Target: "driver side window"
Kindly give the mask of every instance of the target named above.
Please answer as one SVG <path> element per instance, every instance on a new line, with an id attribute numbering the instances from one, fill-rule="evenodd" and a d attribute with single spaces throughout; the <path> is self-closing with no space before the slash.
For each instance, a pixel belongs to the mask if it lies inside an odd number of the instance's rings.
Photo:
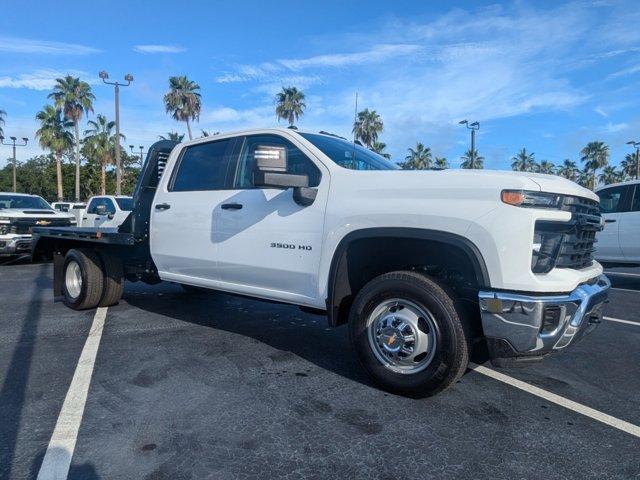
<path id="1" fill-rule="evenodd" d="M 307 175 L 309 180 L 309 187 L 316 187 L 320 184 L 321 173 L 317 166 L 301 151 L 297 147 L 287 140 L 281 137 L 274 135 L 256 135 L 246 137 L 244 143 L 238 164 L 235 181 L 234 185 L 236 189 L 249 189 L 256 188 L 253 182 L 253 173 L 256 169 L 256 163 L 255 152 L 257 146 L 274 146 L 287 148 L 287 174 Z"/>

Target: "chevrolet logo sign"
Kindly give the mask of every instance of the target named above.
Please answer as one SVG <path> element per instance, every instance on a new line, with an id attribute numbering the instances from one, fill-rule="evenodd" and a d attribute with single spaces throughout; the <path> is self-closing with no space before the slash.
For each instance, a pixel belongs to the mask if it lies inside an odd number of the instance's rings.
<path id="1" fill-rule="evenodd" d="M 40 225 L 45 226 L 50 224 L 51 222 L 47 220 L 37 220 L 36 223 L 36 225 Z"/>

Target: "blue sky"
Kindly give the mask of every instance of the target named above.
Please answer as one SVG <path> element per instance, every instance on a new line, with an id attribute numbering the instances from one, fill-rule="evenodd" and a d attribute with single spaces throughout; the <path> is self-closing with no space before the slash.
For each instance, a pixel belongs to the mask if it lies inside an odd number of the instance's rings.
<path id="1" fill-rule="evenodd" d="M 135 83 L 122 91 L 122 130 L 131 144 L 148 146 L 167 130 L 187 130 L 164 113 L 162 101 L 170 75 L 186 74 L 202 86 L 203 108 L 197 129 L 224 131 L 248 127 L 276 126 L 273 96 L 284 85 L 295 85 L 307 94 L 307 110 L 299 125 L 311 131 L 328 130 L 349 137 L 356 90 L 359 94 L 359 106 L 374 109 L 383 117 L 385 129 L 381 136 L 396 161 L 404 158 L 407 148 L 419 140 L 456 165 L 468 144 L 468 131 L 457 124 L 463 118 L 482 122 L 477 145 L 487 168 L 509 168 L 512 156 L 523 146 L 536 153 L 536 159 L 559 163 L 566 158 L 578 160 L 580 148 L 590 140 L 603 140 L 611 146 L 612 163 L 617 164 L 629 150 L 626 141 L 640 138 L 640 10 L 636 1 L 520 2 L 322 1 L 236 2 L 181 1 L 19 1 L 5 0 L 0 18 L 0 108 L 7 111 L 5 135 L 28 136 L 33 144 L 19 153 L 22 158 L 39 151 L 33 137 L 36 126 L 33 116 L 45 103 L 55 77 L 71 72 L 92 84 L 97 98 L 94 111 L 113 117 L 113 89 L 100 84 L 97 72 L 105 68 L 114 79 L 132 72 Z M 2 147 L 0 159 L 10 155 L 9 147 Z"/>

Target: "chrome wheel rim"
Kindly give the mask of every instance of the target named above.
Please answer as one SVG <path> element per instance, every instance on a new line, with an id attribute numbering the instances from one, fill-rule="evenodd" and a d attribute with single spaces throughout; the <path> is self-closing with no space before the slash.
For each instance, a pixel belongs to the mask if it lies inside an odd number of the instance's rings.
<path id="1" fill-rule="evenodd" d="M 390 299 L 381 303 L 372 311 L 367 320 L 367 327 L 369 344 L 377 359 L 387 368 L 397 373 L 408 374 L 413 374 L 424 370 L 432 361 L 437 349 L 437 331 L 435 321 L 431 313 L 427 310 L 410 301 L 403 299 Z"/>
<path id="2" fill-rule="evenodd" d="M 67 265 L 65 276 L 65 283 L 66 289 L 68 293 L 72 298 L 76 298 L 80 295 L 82 287 L 82 278 L 81 269 L 78 263 L 72 260 Z"/>

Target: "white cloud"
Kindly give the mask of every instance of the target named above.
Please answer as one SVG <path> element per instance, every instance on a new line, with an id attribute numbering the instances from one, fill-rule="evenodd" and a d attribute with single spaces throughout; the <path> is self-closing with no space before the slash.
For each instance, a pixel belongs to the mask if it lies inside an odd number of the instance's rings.
<path id="1" fill-rule="evenodd" d="M 308 68 L 325 68 L 348 67 L 372 63 L 379 63 L 391 59 L 403 56 L 413 55 L 419 52 L 423 47 L 411 44 L 385 44 L 373 46 L 370 50 L 360 52 L 350 53 L 329 54 L 300 59 L 283 59 L 277 60 L 278 63 L 291 70 L 298 70 Z"/>
<path id="2" fill-rule="evenodd" d="M 138 45 L 134 46 L 134 51 L 139 53 L 152 54 L 166 54 L 181 53 L 186 51 L 186 48 L 181 47 L 173 45 L 168 45 L 150 44 L 148 45 Z"/>
<path id="3" fill-rule="evenodd" d="M 6 37 L 2 36 L 0 39 L 0 52 L 11 53 L 34 54 L 61 55 L 85 55 L 100 52 L 98 49 L 84 45 L 51 41 L 27 39 L 14 37 Z"/>
<path id="4" fill-rule="evenodd" d="M 67 75 L 71 75 L 79 77 L 91 84 L 96 83 L 95 79 L 90 78 L 89 73 L 74 70 L 62 72 L 64 71 L 42 69 L 31 73 L 21 74 L 15 77 L 7 76 L 0 77 L 0 88 L 28 89 L 33 90 L 50 90 L 55 85 L 56 79 Z"/>
<path id="5" fill-rule="evenodd" d="M 620 70 L 611 74 L 610 74 L 608 78 L 612 79 L 621 77 L 634 74 L 640 72 L 640 64 L 639 64 L 628 68 Z"/>
<path id="6" fill-rule="evenodd" d="M 607 113 L 601 106 L 598 106 L 594 108 L 594 111 L 600 115 L 605 118 L 608 118 L 608 114 Z"/>
<path id="7" fill-rule="evenodd" d="M 614 133 L 622 131 L 627 129 L 628 128 L 628 124 L 624 122 L 614 124 L 610 122 L 606 125 L 605 130 L 610 133 Z"/>

